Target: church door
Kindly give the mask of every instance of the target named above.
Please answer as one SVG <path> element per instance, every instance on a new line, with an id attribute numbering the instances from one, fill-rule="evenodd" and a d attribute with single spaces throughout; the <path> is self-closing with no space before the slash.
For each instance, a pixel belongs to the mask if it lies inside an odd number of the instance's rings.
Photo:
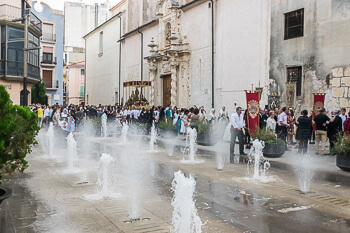
<path id="1" fill-rule="evenodd" d="M 163 82 L 163 106 L 165 107 L 171 104 L 171 76 L 169 75 L 165 76 L 164 75 Z"/>

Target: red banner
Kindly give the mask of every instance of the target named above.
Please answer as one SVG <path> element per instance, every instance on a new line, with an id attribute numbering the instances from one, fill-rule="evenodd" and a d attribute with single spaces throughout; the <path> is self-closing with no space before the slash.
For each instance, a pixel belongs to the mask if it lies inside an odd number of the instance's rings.
<path id="1" fill-rule="evenodd" d="M 253 135 L 256 133 L 259 128 L 259 123 L 260 119 L 259 112 L 259 108 L 260 92 L 254 92 L 246 91 L 247 109 L 247 121 L 246 123 L 248 127 L 250 134 Z"/>
<path id="2" fill-rule="evenodd" d="M 313 101 L 313 107 L 312 120 L 313 120 L 316 114 L 317 110 L 321 110 L 319 109 L 324 108 L 325 94 L 318 93 L 314 93 L 313 96 L 314 96 Z M 313 128 L 314 132 L 316 130 L 316 126 L 314 123 Z"/>

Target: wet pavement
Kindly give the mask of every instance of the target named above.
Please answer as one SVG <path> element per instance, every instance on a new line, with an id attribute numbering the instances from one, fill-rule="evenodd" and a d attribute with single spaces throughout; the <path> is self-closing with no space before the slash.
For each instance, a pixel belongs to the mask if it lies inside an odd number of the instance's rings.
<path id="1" fill-rule="evenodd" d="M 148 138 L 142 137 L 133 140 L 131 145 L 119 145 L 116 138 L 105 139 L 80 137 L 76 136 L 78 142 L 79 172 L 72 174 L 66 171 L 66 150 L 65 145 L 55 151 L 58 156 L 54 159 L 45 157 L 41 147 L 35 148 L 28 158 L 31 167 L 23 174 L 16 175 L 4 182 L 4 186 L 14 188 L 14 195 L 0 206 L 0 232 L 170 232 L 172 208 L 170 204 L 172 195 L 170 189 L 174 171 L 181 170 L 187 174 L 194 174 L 196 181 L 196 205 L 202 221 L 206 223 L 203 227 L 203 232 L 314 232 L 336 233 L 350 232 L 350 208 L 349 189 L 350 175 L 336 168 L 332 157 L 322 158 L 316 166 L 315 177 L 311 185 L 312 192 L 305 195 L 300 194 L 294 167 L 293 152 L 288 153 L 282 158 L 270 160 L 272 165 L 269 176 L 274 178 L 272 182 L 262 183 L 248 179 L 246 164 L 230 164 L 226 162 L 222 171 L 216 171 L 215 155 L 224 152 L 228 144 L 223 143 L 215 147 L 199 147 L 198 154 L 205 163 L 197 164 L 181 164 L 183 142 L 180 140 L 159 140 L 159 150 L 170 142 L 178 145 L 173 157 L 167 156 L 165 151 L 158 153 L 146 153 Z M 127 156 L 132 163 L 134 154 L 127 154 L 130 149 L 132 153 L 137 152 L 143 162 L 136 161 L 141 171 L 147 163 L 146 174 L 141 173 L 140 179 L 145 179 L 140 182 L 141 218 L 150 218 L 149 222 L 142 221 L 128 225 L 123 222 L 128 219 L 130 194 L 127 190 L 135 180 L 131 179 L 118 166 L 123 164 L 122 156 Z M 114 181 L 113 188 L 121 197 L 88 202 L 83 196 L 97 191 L 97 162 L 101 153 L 110 153 L 117 161 L 113 175 Z"/>

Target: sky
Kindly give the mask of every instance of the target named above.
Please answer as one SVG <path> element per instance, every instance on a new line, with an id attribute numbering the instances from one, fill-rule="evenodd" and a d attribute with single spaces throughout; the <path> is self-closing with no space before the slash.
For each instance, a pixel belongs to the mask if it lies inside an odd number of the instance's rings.
<path id="1" fill-rule="evenodd" d="M 64 2 L 82 2 L 87 4 L 100 3 L 106 2 L 108 0 L 41 0 L 41 2 L 43 2 L 50 6 L 51 8 L 64 11 Z M 112 6 L 113 6 L 122 0 L 109 0 L 111 5 Z"/>

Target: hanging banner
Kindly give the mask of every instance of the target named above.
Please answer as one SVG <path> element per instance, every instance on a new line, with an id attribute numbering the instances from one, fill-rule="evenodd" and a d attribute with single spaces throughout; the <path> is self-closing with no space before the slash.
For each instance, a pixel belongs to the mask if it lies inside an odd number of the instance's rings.
<path id="1" fill-rule="evenodd" d="M 319 109 L 324 108 L 325 94 L 317 93 L 312 94 L 314 95 L 313 108 L 313 112 L 316 113 L 316 110 Z"/>
<path id="2" fill-rule="evenodd" d="M 286 107 L 289 108 L 295 109 L 296 95 L 296 83 L 294 82 L 289 82 L 291 83 L 286 83 Z"/>
<path id="3" fill-rule="evenodd" d="M 260 116 L 259 115 L 259 108 L 260 92 L 256 92 L 246 91 L 247 109 L 247 121 L 246 123 L 250 133 L 252 136 L 258 131 L 259 127 Z"/>

